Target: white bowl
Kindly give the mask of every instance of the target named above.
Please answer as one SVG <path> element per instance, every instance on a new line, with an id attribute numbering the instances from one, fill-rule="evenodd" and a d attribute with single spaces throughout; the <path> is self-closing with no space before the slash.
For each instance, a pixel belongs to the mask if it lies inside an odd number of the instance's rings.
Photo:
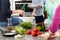
<path id="1" fill-rule="evenodd" d="M 35 17 L 30 18 L 32 17 L 17 17 L 23 20 L 25 22 L 33 22 L 35 18 Z"/>

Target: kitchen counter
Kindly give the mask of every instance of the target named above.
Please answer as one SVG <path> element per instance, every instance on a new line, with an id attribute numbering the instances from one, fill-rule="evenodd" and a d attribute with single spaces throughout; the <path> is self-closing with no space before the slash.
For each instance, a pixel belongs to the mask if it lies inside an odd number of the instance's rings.
<path id="1" fill-rule="evenodd" d="M 23 40 L 46 40 L 43 38 L 33 37 L 30 35 L 26 35 L 22 38 L 20 39 Z M 0 40 L 15 40 L 14 37 L 5 37 L 0 34 Z M 52 40 L 60 40 L 60 37 L 53 39 L 49 39 Z"/>
<path id="2" fill-rule="evenodd" d="M 30 35 L 24 35 L 22 39 L 21 37 L 21 40 L 46 40 L 44 38 L 34 37 L 33 37 Z M 15 40 L 14 37 L 6 37 L 2 36 L 1 31 L 0 34 L 0 40 Z M 50 39 L 51 40 L 60 40 L 60 37 L 56 37 L 58 38 Z M 6 30 L 5 27 L 0 27 L 0 29 L 5 30 Z M 60 33 L 60 30 L 59 31 Z"/>

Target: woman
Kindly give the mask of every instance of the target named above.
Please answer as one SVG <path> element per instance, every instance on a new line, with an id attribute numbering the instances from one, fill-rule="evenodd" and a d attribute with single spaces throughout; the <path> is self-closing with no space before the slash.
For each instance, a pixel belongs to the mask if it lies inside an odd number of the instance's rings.
<path id="1" fill-rule="evenodd" d="M 13 14 L 17 13 L 23 16 L 24 15 L 24 11 L 22 10 L 10 10 L 10 1 L 8 0 L 0 0 L 0 26 L 7 26 L 8 25 L 8 21 L 7 18 L 11 18 L 11 14 Z M 20 23 L 19 22 L 18 20 L 20 19 L 12 17 L 12 25 L 16 25 Z"/>
<path id="2" fill-rule="evenodd" d="M 53 18 L 51 26 L 50 25 L 49 31 L 44 34 L 40 35 L 40 37 L 43 37 L 47 39 L 51 37 L 53 38 L 56 37 L 60 36 L 60 35 L 57 31 L 59 27 L 60 23 L 60 4 L 57 5 L 57 6 L 54 13 L 55 13 Z M 58 1 L 54 0 L 55 1 L 52 0 L 52 2 L 56 1 L 58 4 L 60 2 L 59 0 Z"/>
<path id="3" fill-rule="evenodd" d="M 59 0 L 58 1 L 56 0 L 45 0 L 45 10 L 47 11 L 48 19 L 47 17 L 48 21 L 47 19 L 48 22 L 46 22 L 50 25 L 51 25 L 53 17 L 54 17 L 54 13 L 56 8 L 59 3 Z"/>

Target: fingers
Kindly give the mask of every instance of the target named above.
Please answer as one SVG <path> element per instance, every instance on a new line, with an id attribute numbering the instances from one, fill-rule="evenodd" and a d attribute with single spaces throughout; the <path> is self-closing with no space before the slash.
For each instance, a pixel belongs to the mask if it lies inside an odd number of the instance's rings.
<path id="1" fill-rule="evenodd" d="M 38 36 L 41 37 L 42 37 L 46 39 L 47 40 L 52 36 L 49 35 L 52 35 L 48 32 L 45 33 L 41 35 Z"/>
<path id="2" fill-rule="evenodd" d="M 47 36 L 44 34 L 40 35 L 37 37 L 44 38 L 46 40 L 48 40 L 48 36 Z"/>
<path id="3" fill-rule="evenodd" d="M 25 12 L 23 11 L 19 12 L 18 13 L 22 16 L 24 16 Z"/>
<path id="4" fill-rule="evenodd" d="M 44 40 L 53 39 L 60 36 L 60 34 L 57 32 L 51 35 L 49 34 L 51 33 L 47 32 L 41 35 L 38 35 L 38 37 L 42 38 L 41 37 L 46 39 Z"/>
<path id="5" fill-rule="evenodd" d="M 51 38 L 55 38 L 60 36 L 60 35 L 57 31 L 55 34 L 56 35 L 52 35 Z"/>
<path id="6" fill-rule="evenodd" d="M 14 15 L 15 14 L 18 14 L 22 16 L 24 16 L 25 12 L 22 10 L 13 10 Z"/>

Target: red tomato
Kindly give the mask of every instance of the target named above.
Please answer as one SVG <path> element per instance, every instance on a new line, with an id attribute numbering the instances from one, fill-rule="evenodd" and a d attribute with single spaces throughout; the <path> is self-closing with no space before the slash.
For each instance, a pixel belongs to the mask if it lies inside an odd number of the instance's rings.
<path id="1" fill-rule="evenodd" d="M 37 35 L 41 35 L 41 32 L 37 32 Z"/>
<path id="2" fill-rule="evenodd" d="M 33 31 L 31 34 L 33 35 L 31 36 L 37 36 L 37 33 Z"/>
<path id="3" fill-rule="evenodd" d="M 32 30 L 37 33 L 39 31 L 37 30 L 39 29 L 35 28 Z"/>
<path id="4" fill-rule="evenodd" d="M 26 34 L 30 35 L 28 34 L 31 34 L 31 30 L 27 30 L 26 33 Z"/>

